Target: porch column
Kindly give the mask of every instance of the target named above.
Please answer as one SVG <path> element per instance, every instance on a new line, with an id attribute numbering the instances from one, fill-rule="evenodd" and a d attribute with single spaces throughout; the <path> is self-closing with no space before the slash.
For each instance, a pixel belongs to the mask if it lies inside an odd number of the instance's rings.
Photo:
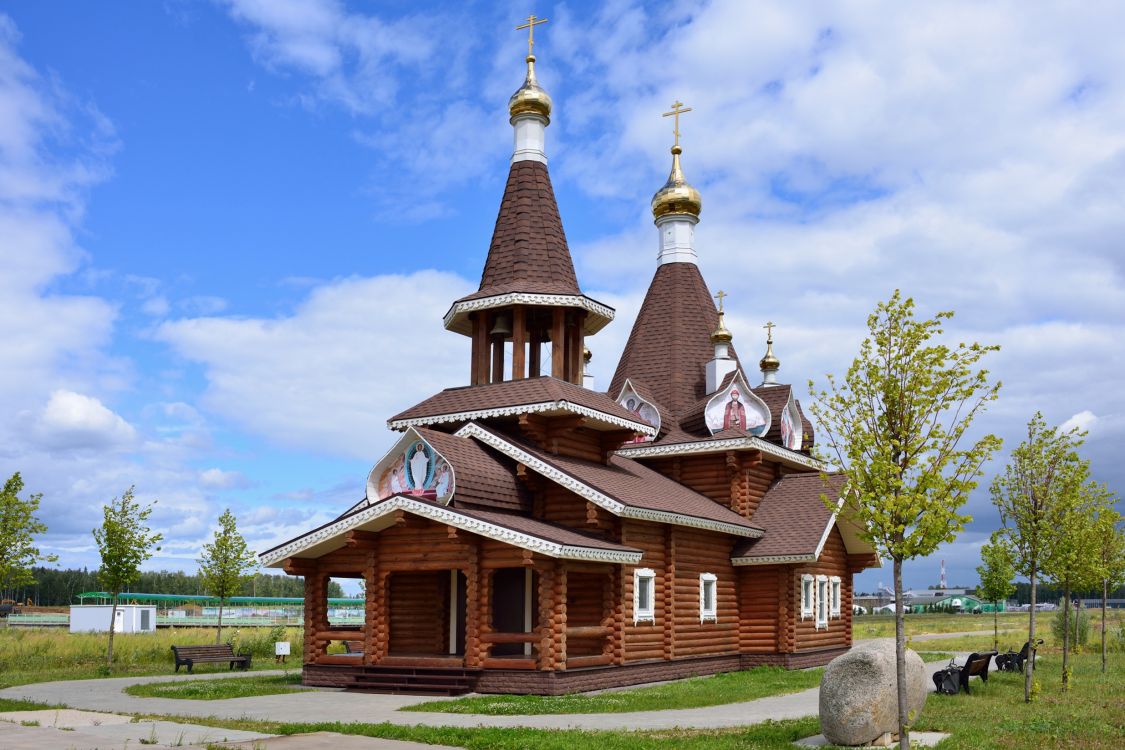
<path id="1" fill-rule="evenodd" d="M 483 612 L 481 604 L 481 589 L 480 546 L 476 543 L 471 543 L 466 565 L 464 569 L 466 580 L 465 645 L 464 659 L 466 668 L 480 668 L 482 659 L 480 637 Z"/>
<path id="2" fill-rule="evenodd" d="M 378 637 L 378 624 L 382 616 L 382 610 L 385 600 L 380 587 L 381 580 L 378 550 L 373 548 L 367 552 L 367 562 L 364 570 L 365 592 L 364 644 L 363 663 L 369 665 L 377 663 L 381 644 Z"/>
<path id="3" fill-rule="evenodd" d="M 540 571 L 539 600 L 539 629 L 540 633 L 538 663 L 539 670 L 550 671 L 565 669 L 566 655 L 566 629 L 567 625 L 566 604 L 567 572 L 562 563 L 553 560 L 543 565 Z"/>
<path id="4" fill-rule="evenodd" d="M 329 576 L 316 570 L 305 575 L 304 598 L 304 659 L 305 663 L 314 663 L 321 656 L 320 649 L 320 643 L 317 639 L 317 633 L 327 629 L 328 622 L 327 611 L 327 587 Z"/>

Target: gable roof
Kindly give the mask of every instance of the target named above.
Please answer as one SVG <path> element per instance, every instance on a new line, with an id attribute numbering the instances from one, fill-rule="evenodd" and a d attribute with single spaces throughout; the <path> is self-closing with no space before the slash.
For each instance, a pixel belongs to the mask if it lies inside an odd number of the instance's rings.
<path id="1" fill-rule="evenodd" d="M 637 462 L 618 456 L 612 456 L 608 465 L 567 456 L 548 453 L 535 446 L 476 423 L 470 423 L 456 433 L 459 437 L 474 437 L 540 474 L 616 515 L 663 523 L 710 529 L 741 536 L 756 536 L 762 532 L 758 526 L 725 506 Z"/>
<path id="2" fill-rule="evenodd" d="M 706 395 L 705 366 L 715 353 L 709 335 L 718 327 L 718 313 L 705 281 L 694 263 L 664 263 L 657 268 L 631 331 L 609 389 L 610 393 L 619 393 L 626 378 L 644 383 L 660 406 L 669 411 L 677 419 Z M 729 356 L 738 360 L 732 346 Z"/>
<path id="3" fill-rule="evenodd" d="M 527 413 L 573 413 L 588 417 L 592 428 L 633 430 L 645 434 L 653 434 L 653 428 L 606 395 L 550 376 L 524 379 L 446 389 L 389 419 L 387 424 L 393 429 L 404 429 L 411 426 L 466 422 L 478 419 Z"/>
<path id="4" fill-rule="evenodd" d="M 456 479 L 455 492 L 451 501 L 453 506 L 463 509 L 475 506 L 516 510 L 526 510 L 530 508 L 530 502 L 525 489 L 516 478 L 510 460 L 503 458 L 477 441 L 426 428 L 416 428 L 418 433 L 438 451 L 454 468 Z"/>

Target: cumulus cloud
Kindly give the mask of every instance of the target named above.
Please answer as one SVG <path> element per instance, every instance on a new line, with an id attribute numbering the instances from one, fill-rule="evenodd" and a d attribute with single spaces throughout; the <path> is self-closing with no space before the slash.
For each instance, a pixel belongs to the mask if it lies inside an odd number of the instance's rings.
<path id="1" fill-rule="evenodd" d="M 244 489 L 252 485 L 251 481 L 239 471 L 225 471 L 215 467 L 199 471 L 199 480 L 202 486 L 209 489 L 221 490 Z"/>
<path id="2" fill-rule="evenodd" d="M 1059 427 L 1060 432 L 1068 432 L 1072 430 L 1077 430 L 1083 432 L 1090 432 L 1098 421 L 1098 417 L 1089 410 L 1084 410 L 1075 414 L 1061 424 Z"/>
<path id="3" fill-rule="evenodd" d="M 137 434 L 135 428 L 96 398 L 65 390 L 56 390 L 51 396 L 35 424 L 34 429 L 38 440 L 47 447 L 54 449 L 97 449 L 130 444 Z"/>

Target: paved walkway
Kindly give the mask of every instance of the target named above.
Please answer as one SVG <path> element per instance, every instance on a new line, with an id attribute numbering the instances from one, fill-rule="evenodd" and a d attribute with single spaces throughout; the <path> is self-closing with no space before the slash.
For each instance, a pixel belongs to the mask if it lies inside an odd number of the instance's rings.
<path id="1" fill-rule="evenodd" d="M 0 690 L 0 697 L 64 705 L 74 708 L 136 714 L 161 714 L 180 717 L 207 717 L 233 719 L 256 719 L 286 722 L 354 722 L 463 727 L 524 727 L 550 729 L 626 730 L 688 728 L 720 728 L 750 725 L 770 719 L 796 718 L 818 714 L 819 688 L 744 702 L 696 708 L 622 713 L 501 716 L 411 712 L 402 712 L 397 709 L 429 699 L 412 696 L 353 693 L 330 690 L 208 701 L 135 697 L 122 692 L 124 688 L 134 684 L 180 680 L 225 678 L 232 675 L 185 676 L 159 676 L 37 683 Z M 928 675 L 945 666 L 944 661 L 926 664 Z M 278 671 L 261 671 L 257 675 L 282 674 Z M 932 690 L 932 681 L 927 679 L 927 687 Z"/>

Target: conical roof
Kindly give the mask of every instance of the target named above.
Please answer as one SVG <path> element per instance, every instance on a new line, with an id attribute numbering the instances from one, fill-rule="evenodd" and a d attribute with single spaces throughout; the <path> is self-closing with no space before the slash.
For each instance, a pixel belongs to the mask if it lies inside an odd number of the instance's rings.
<path id="1" fill-rule="evenodd" d="M 706 394 L 706 363 L 715 356 L 710 334 L 718 327 L 719 317 L 711 294 L 696 263 L 667 263 L 658 266 L 623 352 L 609 390 L 611 397 L 619 393 L 627 378 L 648 388 L 658 403 L 679 419 Z M 729 356 L 738 359 L 732 347 Z"/>

